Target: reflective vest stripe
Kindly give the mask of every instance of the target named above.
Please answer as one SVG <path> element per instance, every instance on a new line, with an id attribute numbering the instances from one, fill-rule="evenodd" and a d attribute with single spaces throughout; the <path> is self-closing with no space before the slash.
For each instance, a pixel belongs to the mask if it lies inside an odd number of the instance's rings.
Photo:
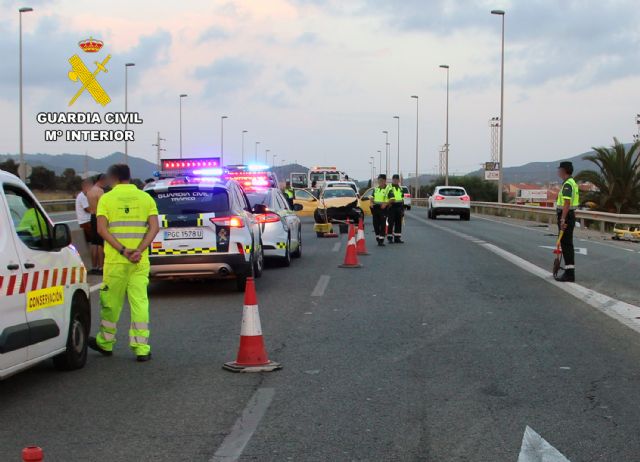
<path id="1" fill-rule="evenodd" d="M 149 324 L 145 322 L 132 322 L 130 328 L 133 330 L 148 330 L 149 328 Z"/>
<path id="2" fill-rule="evenodd" d="M 117 232 L 111 232 L 112 236 L 116 238 L 127 239 L 143 239 L 146 233 L 137 233 Z"/>
<path id="3" fill-rule="evenodd" d="M 116 227 L 145 227 L 149 224 L 148 223 L 144 221 L 116 221 L 112 222 L 109 222 L 109 228 Z"/>
<path id="4" fill-rule="evenodd" d="M 147 337 L 139 336 L 130 336 L 129 339 L 130 344 L 144 344 L 144 345 L 148 344 L 148 339 Z"/>
<path id="5" fill-rule="evenodd" d="M 101 320 L 100 325 L 102 327 L 110 329 L 115 329 L 117 328 L 117 324 L 116 323 L 105 320 Z"/>

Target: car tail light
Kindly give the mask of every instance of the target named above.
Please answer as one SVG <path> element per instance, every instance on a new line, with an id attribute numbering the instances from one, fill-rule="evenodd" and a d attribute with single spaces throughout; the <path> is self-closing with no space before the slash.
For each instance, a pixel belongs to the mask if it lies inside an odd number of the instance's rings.
<path id="1" fill-rule="evenodd" d="M 244 248 L 244 247 L 241 243 L 237 243 L 237 247 L 238 251 L 240 254 L 244 254 L 245 253 Z"/>
<path id="2" fill-rule="evenodd" d="M 441 195 L 436 195 L 435 198 L 436 201 L 440 201 L 445 200 L 445 197 Z"/>
<path id="3" fill-rule="evenodd" d="M 460 197 L 460 200 L 465 201 L 465 202 L 470 201 L 470 196 L 466 195 L 464 195 Z"/>
<path id="4" fill-rule="evenodd" d="M 210 218 L 210 221 L 214 224 L 220 226 L 224 226 L 234 228 L 242 228 L 245 226 L 242 218 L 237 216 L 231 216 L 227 217 L 222 217 Z"/>
<path id="5" fill-rule="evenodd" d="M 269 213 L 262 214 L 258 214 L 256 215 L 256 219 L 258 223 L 273 223 L 280 222 L 281 218 L 278 214 L 271 212 L 267 212 Z"/>
<path id="6" fill-rule="evenodd" d="M 405 198 L 409 198 L 412 196 L 408 193 L 405 193 L 404 196 Z"/>

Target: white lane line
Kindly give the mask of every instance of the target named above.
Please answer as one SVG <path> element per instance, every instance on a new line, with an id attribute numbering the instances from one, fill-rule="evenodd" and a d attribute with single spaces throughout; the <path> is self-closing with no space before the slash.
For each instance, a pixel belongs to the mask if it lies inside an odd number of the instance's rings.
<path id="1" fill-rule="evenodd" d="M 333 247 L 332 250 L 333 252 L 337 252 L 339 251 L 341 246 L 341 242 L 336 242 Z"/>
<path id="2" fill-rule="evenodd" d="M 609 316 L 637 332 L 640 333 L 640 307 L 618 300 L 575 283 L 563 283 L 555 281 L 551 273 L 528 261 L 493 244 L 485 243 L 479 245 L 524 270 L 540 278 Z M 428 225 L 458 236 L 464 234 L 445 227 L 437 225 L 419 217 L 411 215 L 411 217 Z"/>
<path id="3" fill-rule="evenodd" d="M 311 294 L 312 297 L 320 297 L 324 295 L 325 291 L 326 290 L 330 280 L 330 276 L 326 275 L 321 275 L 312 293 Z"/>
<path id="4" fill-rule="evenodd" d="M 523 438 L 521 448 L 517 462 L 538 462 L 542 461 L 547 462 L 571 462 L 567 458 L 530 427 L 526 426 L 525 432 Z"/>
<path id="5" fill-rule="evenodd" d="M 90 293 L 94 293 L 96 291 L 100 289 L 101 283 L 99 283 L 92 286 L 90 286 Z"/>
<path id="6" fill-rule="evenodd" d="M 211 462 L 234 462 L 239 459 L 266 412 L 273 399 L 275 392 L 275 388 L 259 388 L 254 394 L 243 411 L 241 415 L 210 461 Z"/>

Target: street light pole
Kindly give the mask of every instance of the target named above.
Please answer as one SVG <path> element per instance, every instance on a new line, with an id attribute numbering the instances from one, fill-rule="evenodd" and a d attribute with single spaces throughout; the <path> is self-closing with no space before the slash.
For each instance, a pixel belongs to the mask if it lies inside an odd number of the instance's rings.
<path id="1" fill-rule="evenodd" d="M 374 185 L 374 176 L 375 162 L 375 158 L 374 156 L 370 156 L 370 160 L 371 170 L 370 175 L 371 173 L 371 187 L 375 186 Z"/>
<path id="2" fill-rule="evenodd" d="M 20 163 L 19 168 L 19 175 L 22 181 L 26 181 L 26 167 L 24 159 L 23 132 L 23 67 L 22 44 L 22 13 L 32 12 L 34 8 L 26 7 L 19 8 L 19 159 Z"/>
<path id="3" fill-rule="evenodd" d="M 187 94 L 180 94 L 179 97 L 180 106 L 179 115 L 179 134 L 180 154 L 180 155 L 181 160 L 183 156 L 182 145 L 183 147 L 182 140 L 182 99 L 188 96 Z"/>
<path id="4" fill-rule="evenodd" d="M 395 116 L 392 118 L 397 119 L 397 125 L 398 129 L 397 136 L 398 137 L 397 142 L 397 170 L 396 172 L 399 176 L 400 172 L 400 118 L 399 116 Z"/>
<path id="5" fill-rule="evenodd" d="M 241 163 L 244 164 L 244 155 L 245 147 L 244 149 L 245 143 L 245 134 L 249 131 L 247 130 L 243 130 L 242 133 L 242 154 Z"/>
<path id="6" fill-rule="evenodd" d="M 379 172 L 381 175 L 382 171 L 382 151 L 380 150 L 378 150 L 379 158 Z"/>
<path id="7" fill-rule="evenodd" d="M 228 116 L 221 116 L 221 142 L 220 140 L 221 148 L 221 158 L 220 162 L 221 166 L 224 166 L 224 120 L 228 118 Z"/>
<path id="8" fill-rule="evenodd" d="M 272 157 L 272 167 L 275 167 L 276 163 L 276 160 L 277 154 L 274 153 Z"/>
<path id="9" fill-rule="evenodd" d="M 125 133 L 128 129 L 128 122 L 127 118 L 128 108 L 128 68 L 135 66 L 135 63 L 126 63 L 125 66 L 125 124 Z M 125 154 L 124 156 L 125 160 L 125 164 L 128 165 L 128 141 L 125 137 Z"/>
<path id="10" fill-rule="evenodd" d="M 445 147 L 445 186 L 449 186 L 449 77 L 450 69 L 449 65 L 439 65 L 440 68 L 446 69 L 447 78 L 446 79 L 446 124 Z"/>
<path id="11" fill-rule="evenodd" d="M 498 200 L 499 204 L 503 202 L 503 149 L 504 113 L 504 59 L 505 37 L 505 11 L 501 10 L 492 10 L 491 14 L 497 15 L 501 16 L 502 22 L 501 57 L 501 91 L 500 114 L 500 138 L 499 161 L 499 167 Z"/>
<path id="12" fill-rule="evenodd" d="M 166 151 L 166 149 L 162 148 L 161 145 L 161 141 L 166 141 L 166 139 L 160 137 L 160 133 L 158 130 L 157 135 L 157 141 L 153 146 L 157 148 L 157 162 L 158 170 L 160 171 L 162 170 L 161 159 L 161 153 L 162 151 Z"/>
<path id="13" fill-rule="evenodd" d="M 268 157 L 271 150 L 270 149 L 266 149 L 265 152 L 265 165 L 269 164 L 268 163 Z"/>
<path id="14" fill-rule="evenodd" d="M 255 162 L 259 161 L 258 160 L 258 145 L 262 142 L 256 141 L 255 144 Z"/>
<path id="15" fill-rule="evenodd" d="M 414 95 L 410 97 L 416 99 L 416 144 L 415 167 L 415 172 L 414 187 L 415 189 L 414 194 L 416 199 L 419 198 L 419 187 L 418 170 L 419 148 L 419 96 Z"/>
<path id="16" fill-rule="evenodd" d="M 385 150 L 385 174 L 389 175 L 389 131 L 385 130 L 381 132 L 386 135 Z"/>

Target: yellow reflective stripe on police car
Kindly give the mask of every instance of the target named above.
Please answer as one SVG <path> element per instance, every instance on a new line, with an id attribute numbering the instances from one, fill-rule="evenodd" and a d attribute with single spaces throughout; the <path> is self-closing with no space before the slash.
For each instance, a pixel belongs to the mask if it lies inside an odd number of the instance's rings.
<path id="1" fill-rule="evenodd" d="M 151 255 L 181 255 L 202 254 L 213 253 L 217 251 L 217 248 L 195 248 L 191 249 L 151 249 Z"/>
<path id="2" fill-rule="evenodd" d="M 63 304 L 64 302 L 64 286 L 55 286 L 53 287 L 27 292 L 27 306 L 26 308 L 27 312 L 31 312 L 50 307 Z"/>

